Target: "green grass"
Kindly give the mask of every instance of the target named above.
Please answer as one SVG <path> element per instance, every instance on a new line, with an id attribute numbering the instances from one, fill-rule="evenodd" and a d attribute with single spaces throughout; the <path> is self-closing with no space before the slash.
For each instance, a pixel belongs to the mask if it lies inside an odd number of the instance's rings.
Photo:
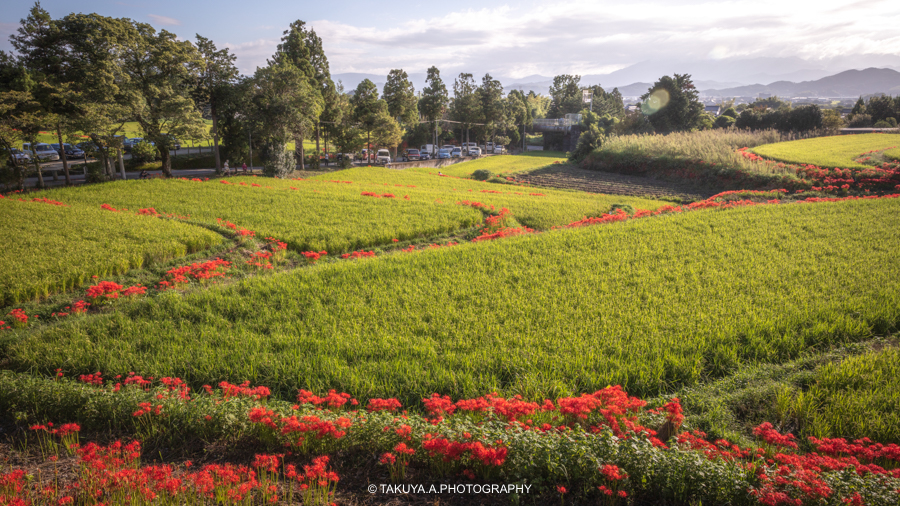
<path id="1" fill-rule="evenodd" d="M 823 349 L 895 330 L 900 320 L 900 262 L 896 254 L 900 231 L 894 224 L 900 200 L 879 200 L 702 211 L 440 249 L 390 255 L 372 260 L 336 262 L 183 295 L 169 292 L 108 314 L 96 315 L 1 337 L 0 352 L 12 369 L 49 373 L 61 366 L 68 374 L 101 371 L 113 374 L 136 370 L 155 376 L 178 375 L 197 385 L 228 379 L 267 385 L 288 399 L 299 386 L 321 392 L 333 387 L 361 398 L 398 396 L 406 405 L 434 391 L 456 396 L 478 396 L 490 390 L 541 398 L 595 390 L 616 383 L 637 395 L 657 394 L 730 374 L 749 364 L 788 361 L 812 349 Z"/>
<path id="2" fill-rule="evenodd" d="M 421 172 L 435 174 L 439 171 L 444 174 L 456 177 L 469 177 L 475 170 L 487 170 L 496 175 L 508 175 L 519 172 L 529 171 L 550 165 L 555 162 L 566 163 L 565 153 L 555 152 L 531 152 L 520 155 L 504 155 L 492 156 L 439 168 L 423 167 L 404 169 L 410 172 Z"/>
<path id="3" fill-rule="evenodd" d="M 887 148 L 900 146 L 900 135 L 892 134 L 860 134 L 815 138 L 770 144 L 756 147 L 752 151 L 766 158 L 787 163 L 800 164 L 810 164 L 825 168 L 855 168 L 864 169 L 870 167 L 853 161 L 864 153 L 874 150 L 883 150 Z"/>
<path id="4" fill-rule="evenodd" d="M 470 227 L 481 221 L 483 214 L 474 209 L 449 203 L 439 204 L 421 199 L 410 200 L 364 197 L 358 185 L 352 190 L 336 183 L 294 181 L 280 182 L 267 178 L 242 177 L 228 179 L 235 184 L 227 185 L 218 180 L 203 182 L 172 180 L 123 181 L 86 187 L 48 190 L 42 194 L 54 199 L 100 207 L 103 203 L 131 209 L 154 207 L 158 212 L 190 216 L 191 221 L 216 226 L 218 217 L 255 232 L 258 237 L 274 236 L 288 243 L 291 248 L 299 251 L 312 250 L 336 253 L 390 243 L 393 238 L 408 239 Z"/>
<path id="5" fill-rule="evenodd" d="M 898 162 L 900 162 L 900 148 L 896 148 L 894 149 L 888 150 L 884 152 L 884 157 L 888 160 Z"/>
<path id="6" fill-rule="evenodd" d="M 21 202 L 9 198 L 0 200 L 0 234 L 7 239 L 3 254 L 0 258 L 0 306 L 47 296 L 53 292 L 68 290 L 90 281 L 92 275 L 105 276 L 124 273 L 126 270 L 209 247 L 222 242 L 222 236 L 205 229 L 173 221 L 126 213 L 115 213 L 88 206 L 74 204 L 68 207 L 32 202 Z"/>
<path id="7" fill-rule="evenodd" d="M 375 167 L 362 167 L 344 171 L 317 176 L 308 181 L 325 181 L 333 179 L 354 181 L 354 185 L 343 185 L 348 192 L 372 191 L 394 193 L 398 196 L 409 195 L 411 199 L 429 202 L 453 203 L 467 201 L 475 201 L 495 207 L 496 212 L 505 207 L 519 223 L 535 229 L 545 230 L 555 226 L 561 226 L 581 219 L 585 216 L 598 216 L 609 211 L 614 203 L 627 203 L 636 208 L 655 209 L 667 203 L 661 201 L 634 197 L 613 196 L 571 191 L 540 189 L 439 176 L 407 169 L 402 171 Z M 511 162 L 519 157 L 504 156 L 499 161 Z M 289 181 L 277 183 L 283 186 L 295 184 Z M 506 165 L 496 165 L 501 171 Z M 482 162 L 479 160 L 458 165 Z"/>
<path id="8" fill-rule="evenodd" d="M 282 180 L 249 177 L 229 178 L 233 185 L 222 184 L 219 180 L 204 182 L 173 180 L 128 181 L 78 188 L 48 190 L 42 194 L 56 200 L 99 206 L 104 203 L 132 209 L 152 207 L 163 213 L 191 216 L 191 220 L 216 226 L 218 217 L 256 232 L 258 237 L 273 236 L 285 241 L 295 250 L 325 250 L 336 253 L 388 244 L 395 238 L 405 241 L 465 229 L 481 222 L 484 214 L 468 206 L 457 205 L 458 201 L 468 200 L 508 208 L 519 222 L 533 228 L 546 229 L 581 219 L 584 215 L 598 215 L 608 211 L 614 203 L 628 203 L 635 207 L 655 209 L 664 203 L 655 200 L 587 194 L 578 192 L 549 191 L 441 177 L 426 174 L 373 167 L 367 167 L 326 174 L 307 180 Z M 394 194 L 397 198 L 375 198 L 363 196 L 363 192 Z M 353 181 L 350 185 L 329 180 Z"/>
<path id="9" fill-rule="evenodd" d="M 782 417 L 795 420 L 804 434 L 820 437 L 842 436 L 852 438 L 868 437 L 879 442 L 900 442 L 900 348 L 891 347 L 852 357 L 845 360 L 824 365 L 815 371 L 812 385 L 807 391 L 795 390 L 784 393 L 784 399 L 778 404 L 784 407 Z"/>

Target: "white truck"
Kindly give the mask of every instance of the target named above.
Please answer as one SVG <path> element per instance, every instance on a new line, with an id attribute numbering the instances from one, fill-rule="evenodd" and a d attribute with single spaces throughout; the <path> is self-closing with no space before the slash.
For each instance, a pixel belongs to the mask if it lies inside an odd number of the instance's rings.
<path id="1" fill-rule="evenodd" d="M 434 158 L 437 152 L 437 146 L 433 144 L 425 144 L 420 147 L 420 153 L 428 153 L 432 159 L 433 158 Z"/>

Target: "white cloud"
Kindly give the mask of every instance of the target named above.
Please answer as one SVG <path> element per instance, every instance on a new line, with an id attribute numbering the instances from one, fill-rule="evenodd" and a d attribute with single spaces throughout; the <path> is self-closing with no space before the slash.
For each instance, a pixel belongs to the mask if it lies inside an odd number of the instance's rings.
<path id="1" fill-rule="evenodd" d="M 149 14 L 148 17 L 152 19 L 156 23 L 161 25 L 170 26 L 178 26 L 182 24 L 180 20 L 174 18 L 153 14 Z"/>
<path id="2" fill-rule="evenodd" d="M 900 35 L 896 30 L 900 15 L 892 2 L 867 2 L 865 7 L 852 1 L 824 0 L 813 2 L 785 2 L 781 0 L 739 0 L 692 3 L 677 1 L 598 2 L 581 0 L 565 4 L 551 3 L 526 7 L 508 6 L 451 12 L 438 18 L 417 18 L 392 26 L 360 26 L 326 20 L 309 22 L 322 39 L 333 73 L 354 72 L 386 74 L 390 69 L 401 67 L 412 73 L 421 73 L 434 64 L 447 76 L 461 71 L 484 72 L 518 78 L 535 73 L 547 75 L 562 73 L 604 73 L 642 61 L 687 59 L 711 61 L 737 57 L 773 57 L 819 59 L 855 52 L 900 53 Z M 227 46 L 237 54 L 242 71 L 251 71 L 273 53 L 279 39 L 275 37 Z"/>

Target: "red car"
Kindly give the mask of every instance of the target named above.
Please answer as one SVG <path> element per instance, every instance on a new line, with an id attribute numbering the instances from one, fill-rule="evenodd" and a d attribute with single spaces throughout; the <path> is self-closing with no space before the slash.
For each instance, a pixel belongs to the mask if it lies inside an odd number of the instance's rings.
<path id="1" fill-rule="evenodd" d="M 404 155 L 404 161 L 415 161 L 420 160 L 420 152 L 418 149 L 414 149 L 410 148 L 412 149 L 407 149 Z"/>

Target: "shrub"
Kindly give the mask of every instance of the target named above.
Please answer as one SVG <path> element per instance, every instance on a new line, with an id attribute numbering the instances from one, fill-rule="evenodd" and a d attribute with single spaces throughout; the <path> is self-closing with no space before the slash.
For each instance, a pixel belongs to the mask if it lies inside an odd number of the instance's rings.
<path id="1" fill-rule="evenodd" d="M 471 178 L 480 181 L 486 181 L 494 175 L 489 171 L 484 169 L 480 169 L 472 172 Z"/>
<path id="2" fill-rule="evenodd" d="M 160 158 L 159 153 L 156 147 L 145 141 L 141 141 L 133 146 L 131 152 L 131 164 L 140 164 L 155 161 Z"/>
<path id="3" fill-rule="evenodd" d="M 872 127 L 873 123 L 871 115 L 865 114 L 856 114 L 851 118 L 849 123 L 849 127 L 854 128 L 865 128 Z"/>

